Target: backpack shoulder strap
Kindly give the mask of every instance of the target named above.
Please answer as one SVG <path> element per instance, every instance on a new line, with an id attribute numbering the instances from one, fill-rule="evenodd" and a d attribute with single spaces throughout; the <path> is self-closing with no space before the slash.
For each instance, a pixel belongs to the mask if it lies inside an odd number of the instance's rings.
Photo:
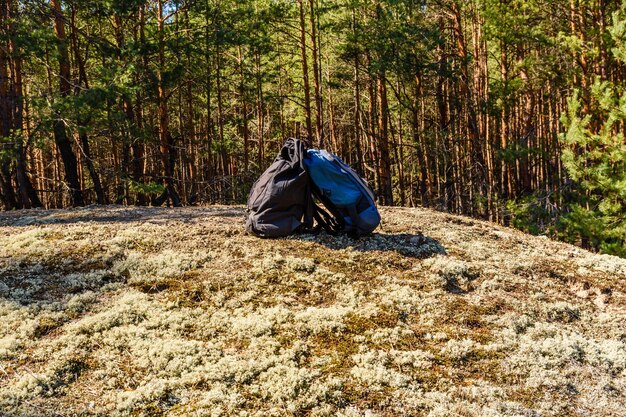
<path id="1" fill-rule="evenodd" d="M 339 222 L 332 216 L 319 206 L 316 204 L 314 204 L 313 216 L 317 223 L 317 227 L 323 228 L 328 234 L 332 235 L 336 235 L 340 233 L 343 229 L 344 225 Z"/>
<path id="2" fill-rule="evenodd" d="M 312 193 L 324 206 L 328 211 L 328 212 L 323 209 L 317 204 L 313 203 L 315 220 L 330 234 L 337 234 L 345 229 L 345 222 L 341 214 L 335 205 L 330 199 L 320 192 L 319 188 L 311 182 L 311 187 Z"/>

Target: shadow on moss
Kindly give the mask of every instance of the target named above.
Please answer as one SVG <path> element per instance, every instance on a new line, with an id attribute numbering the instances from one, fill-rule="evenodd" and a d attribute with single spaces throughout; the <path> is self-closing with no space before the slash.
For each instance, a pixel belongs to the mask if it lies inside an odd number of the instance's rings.
<path id="1" fill-rule="evenodd" d="M 430 237 L 419 234 L 410 234 L 406 233 L 396 234 L 389 234 L 375 233 L 371 235 L 355 239 L 345 235 L 333 236 L 323 233 L 315 235 L 307 234 L 299 235 L 289 238 L 293 239 L 314 242 L 335 250 L 346 249 L 350 248 L 357 251 L 364 252 L 376 251 L 391 252 L 396 252 L 403 256 L 418 258 L 427 258 L 438 254 L 445 255 L 446 251 L 440 242 Z"/>

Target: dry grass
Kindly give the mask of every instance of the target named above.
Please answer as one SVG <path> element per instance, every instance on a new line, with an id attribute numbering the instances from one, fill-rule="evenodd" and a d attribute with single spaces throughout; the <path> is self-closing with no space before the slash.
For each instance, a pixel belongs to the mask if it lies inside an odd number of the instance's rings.
<path id="1" fill-rule="evenodd" d="M 470 219 L 419 209 L 383 208 L 384 231 L 356 241 L 346 237 L 304 235 L 280 240 L 262 240 L 244 234 L 242 208 L 217 207 L 184 209 L 97 207 L 58 211 L 29 211 L 0 214 L 0 415 L 5 416 L 336 416 L 622 416 L 626 407 L 626 260 L 592 254 L 577 248 Z"/>

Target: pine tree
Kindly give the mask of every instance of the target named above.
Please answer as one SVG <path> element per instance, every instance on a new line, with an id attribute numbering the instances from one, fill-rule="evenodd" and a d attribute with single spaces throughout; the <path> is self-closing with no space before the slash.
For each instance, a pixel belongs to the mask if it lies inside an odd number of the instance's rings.
<path id="1" fill-rule="evenodd" d="M 562 226 L 565 237 L 571 239 L 578 237 L 584 245 L 603 252 L 625 256 L 626 226 L 626 143 L 624 135 L 624 127 L 626 123 L 626 90 L 622 84 L 598 77 L 590 89 L 590 101 L 589 112 L 584 112 L 581 96 L 581 92 L 577 90 L 568 102 L 568 110 L 561 120 L 567 130 L 561 137 L 564 146 L 562 160 L 571 178 L 577 185 L 579 194 L 576 202 L 572 204 L 570 213 L 563 219 Z M 626 7 L 613 14 L 613 25 L 609 30 L 613 44 L 612 55 L 617 61 L 626 64 Z"/>

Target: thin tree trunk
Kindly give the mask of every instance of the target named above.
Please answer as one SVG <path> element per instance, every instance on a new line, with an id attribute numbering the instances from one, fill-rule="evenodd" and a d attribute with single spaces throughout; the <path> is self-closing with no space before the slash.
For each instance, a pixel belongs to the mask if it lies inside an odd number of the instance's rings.
<path id="1" fill-rule="evenodd" d="M 239 92 L 241 104 L 241 111 L 242 129 L 244 145 L 244 163 L 243 161 L 244 170 L 247 172 L 249 168 L 249 142 L 248 119 L 247 96 L 245 86 L 245 79 L 243 58 L 240 44 L 237 49 L 238 51 L 238 55 L 240 78 Z"/>
<path id="2" fill-rule="evenodd" d="M 305 141 L 311 144 L 313 137 L 310 101 L 310 91 L 309 76 L 307 52 L 306 35 L 304 0 L 299 0 L 300 32 L 300 44 L 302 64 L 303 85 L 304 93 L 304 102 L 306 126 L 306 131 L 307 137 Z"/>
<path id="3" fill-rule="evenodd" d="M 70 197 L 72 206 L 80 206 L 84 204 L 82 193 L 78 176 L 78 168 L 77 159 L 66 131 L 65 123 L 60 113 L 56 110 L 53 130 L 56 144 L 62 159 L 65 171 L 65 181 L 70 190 Z M 59 87 L 62 100 L 69 96 L 71 92 L 70 75 L 70 65 L 66 34 L 65 33 L 65 20 L 62 12 L 60 0 L 51 0 L 50 3 L 54 19 L 54 28 L 58 43 L 59 59 Z"/>
<path id="4" fill-rule="evenodd" d="M 430 204 L 428 166 L 427 157 L 423 143 L 423 139 L 420 133 L 419 114 L 419 108 L 417 102 L 411 110 L 412 112 L 412 124 L 413 142 L 416 147 L 417 156 L 420 172 L 419 179 L 420 201 L 423 206 L 427 206 Z M 415 77 L 414 92 L 415 99 L 421 96 L 421 77 L 417 76 Z"/>
<path id="5" fill-rule="evenodd" d="M 324 143 L 323 132 L 323 114 L 322 109 L 321 80 L 318 56 L 319 52 L 317 30 L 317 26 L 315 2 L 317 0 L 309 0 L 310 10 L 311 39 L 312 51 L 312 62 L 314 77 L 314 90 L 316 110 L 316 135 L 317 143 L 319 148 L 323 148 L 328 145 Z"/>
<path id="6" fill-rule="evenodd" d="M 501 41 L 501 79 L 504 87 L 505 95 L 502 106 L 501 117 L 500 151 L 504 151 L 508 148 L 509 134 L 509 111 L 507 87 L 508 83 L 508 71 L 507 56 L 504 43 L 505 42 Z M 511 171 L 510 166 L 506 160 L 501 160 L 501 192 L 506 199 L 512 195 Z"/>
<path id="7" fill-rule="evenodd" d="M 214 133 L 213 128 L 211 94 L 212 80 L 210 52 L 211 48 L 210 41 L 210 22 L 209 18 L 210 8 L 209 0 L 206 1 L 205 20 L 205 54 L 204 54 L 206 70 L 206 85 L 205 89 L 206 97 L 206 101 L 205 105 L 207 114 L 206 141 L 207 151 L 207 159 L 206 180 L 210 182 L 214 178 L 213 156 L 212 158 L 213 148 L 213 141 Z"/>
<path id="8" fill-rule="evenodd" d="M 24 94 L 21 73 L 21 60 L 16 59 L 16 67 L 16 74 L 20 74 L 16 85 L 19 107 L 17 112 L 22 120 L 22 131 L 24 147 L 23 151 L 24 173 L 28 181 L 26 185 L 32 207 L 43 207 L 43 203 L 38 194 L 30 177 L 34 177 L 37 184 L 38 184 L 36 164 L 34 148 L 29 145 L 31 141 L 31 135 L 29 111 L 29 107 L 27 99 L 28 94 Z M 26 167 L 30 161 L 30 169 Z M 29 178 L 28 174 L 29 170 L 31 174 Z M 41 190 L 43 187 L 36 187 Z M 30 158 L 26 157 L 30 154 Z"/>
<path id="9" fill-rule="evenodd" d="M 353 127 L 354 143 L 356 155 L 356 169 L 358 174 L 363 177 L 365 176 L 364 167 L 364 158 L 361 143 L 361 122 L 362 124 L 360 109 L 361 103 L 361 99 L 359 81 L 359 61 L 358 56 L 355 55 L 354 59 L 353 74 L 353 88 L 354 100 Z M 355 30 L 356 21 L 355 12 L 353 9 L 352 14 L 353 33 Z"/>
<path id="10" fill-rule="evenodd" d="M 13 126 L 13 103 L 11 99 L 10 84 L 8 68 L 9 66 L 9 59 L 5 45 L 0 45 L 0 137 L 5 138 L 8 142 L 1 147 L 7 150 L 8 155 L 3 152 L 0 156 L 0 195 L 5 208 L 10 210 L 19 207 L 19 202 L 12 183 L 11 152 L 14 151 L 14 146 L 11 142 L 11 130 Z M 5 32 L 8 27 L 8 3 L 4 0 L 0 2 L 0 31 Z"/>
<path id="11" fill-rule="evenodd" d="M 216 55 L 217 67 L 216 77 L 217 99 L 218 122 L 220 150 L 222 167 L 222 176 L 229 176 L 229 169 L 228 158 L 225 147 L 224 132 L 224 112 L 222 88 L 222 64 L 221 49 L 218 44 L 217 57 Z"/>
<path id="12" fill-rule="evenodd" d="M 106 197 L 98 174 L 93 160 L 86 128 L 89 123 L 89 119 L 83 120 L 78 118 L 79 132 L 79 140 L 84 158 L 81 158 L 85 164 L 91 177 L 96 195 L 96 200 L 98 204 L 106 204 Z M 77 30 L 75 23 L 75 11 L 73 8 L 71 22 L 71 39 L 72 47 L 76 63 L 79 70 L 79 80 L 75 87 L 75 94 L 79 96 L 80 92 L 81 84 L 88 90 L 89 84 L 84 62 L 81 58 L 80 50 L 78 45 Z"/>
<path id="13" fill-rule="evenodd" d="M 380 151 L 381 160 L 379 165 L 380 169 L 380 175 L 382 186 L 382 192 L 383 204 L 388 205 L 393 205 L 392 183 L 391 172 L 391 165 L 389 149 L 389 110 L 387 96 L 387 89 L 384 75 L 379 74 L 377 78 L 377 91 L 379 107 L 379 139 L 378 144 Z"/>
<path id="14" fill-rule="evenodd" d="M 261 59 L 260 54 L 257 50 L 255 53 L 256 81 L 256 96 L 257 126 L 258 148 L 258 168 L 263 170 L 264 148 L 264 119 L 265 121 L 264 112 L 264 105 L 261 75 Z M 281 132 L 284 138 L 284 128 L 283 107 L 281 101 Z M 281 94 L 280 78 L 279 79 L 279 97 Z"/>
<path id="15" fill-rule="evenodd" d="M 173 140 L 169 128 L 168 97 L 165 86 L 164 74 L 165 72 L 165 30 L 164 25 L 165 21 L 164 12 L 164 4 L 163 0 L 158 0 L 157 5 L 157 28 L 158 50 L 158 70 L 157 74 L 158 84 L 157 88 L 158 104 L 159 138 L 161 159 L 163 168 L 164 180 L 164 184 L 166 188 L 167 196 L 172 202 L 173 206 L 181 206 L 180 198 L 175 188 L 174 181 L 174 168 L 173 163 L 175 160 L 173 150 Z"/>
<path id="16" fill-rule="evenodd" d="M 335 112 L 333 98 L 332 88 L 330 84 L 330 70 L 327 76 L 329 80 L 328 85 L 328 106 L 329 126 L 330 140 L 330 144 L 334 153 L 341 153 L 341 156 L 345 158 L 347 155 L 346 149 L 344 149 L 345 139 L 340 146 L 338 142 L 337 137 L 335 119 Z"/>
<path id="17" fill-rule="evenodd" d="M 12 75 L 13 81 L 12 98 L 14 110 L 13 125 L 14 130 L 22 133 L 16 139 L 16 176 L 19 192 L 22 202 L 22 207 L 27 208 L 43 206 L 37 194 L 27 173 L 27 168 L 26 153 L 24 147 L 25 138 L 28 138 L 28 133 L 24 123 L 24 101 L 22 79 L 22 61 L 15 44 L 14 36 L 14 29 L 11 25 L 9 29 L 10 36 L 8 44 L 9 51 L 12 55 Z M 17 8 L 15 4 L 12 0 L 7 0 L 8 6 L 8 14 L 12 21 L 17 18 Z"/>
<path id="18" fill-rule="evenodd" d="M 189 191 L 187 199 L 187 204 L 196 204 L 198 199 L 198 183 L 200 179 L 198 175 L 198 166 L 199 166 L 197 154 L 197 137 L 196 114 L 193 99 L 193 84 L 191 79 L 186 80 L 186 106 L 187 108 L 186 129 L 189 146 L 187 149 L 188 155 L 185 168 L 188 173 L 189 187 Z M 186 54 L 186 64 L 188 68 L 193 68 L 191 53 L 189 49 Z M 185 10 L 185 21 L 186 29 L 190 29 L 190 23 L 187 10 Z"/>

